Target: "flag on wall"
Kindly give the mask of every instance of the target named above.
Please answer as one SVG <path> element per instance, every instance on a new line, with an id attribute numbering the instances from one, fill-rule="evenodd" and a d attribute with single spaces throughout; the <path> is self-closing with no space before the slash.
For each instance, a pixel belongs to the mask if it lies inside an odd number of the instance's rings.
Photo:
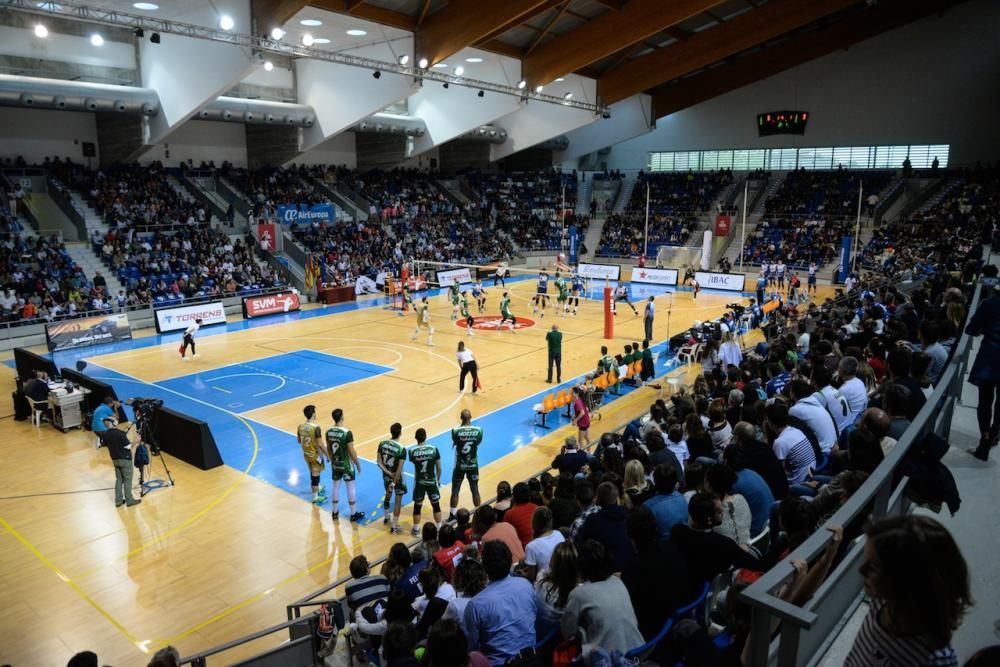
<path id="1" fill-rule="evenodd" d="M 305 270 L 305 287 L 308 289 L 313 289 L 317 284 L 320 273 L 319 263 L 313 255 L 310 255 L 307 259 Z"/>

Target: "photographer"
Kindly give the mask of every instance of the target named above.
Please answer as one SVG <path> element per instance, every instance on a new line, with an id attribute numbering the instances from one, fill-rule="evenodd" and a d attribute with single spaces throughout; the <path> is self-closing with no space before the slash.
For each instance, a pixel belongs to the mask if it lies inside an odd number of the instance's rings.
<path id="1" fill-rule="evenodd" d="M 115 507 L 120 507 L 124 504 L 129 507 L 139 504 L 141 500 L 133 497 L 132 490 L 132 484 L 133 468 L 131 443 L 127 434 L 115 426 L 106 428 L 98 433 L 101 445 L 107 447 L 115 470 Z"/>
<path id="2" fill-rule="evenodd" d="M 98 449 L 102 445 L 101 434 L 105 431 L 117 425 L 117 411 L 121 404 L 112 397 L 106 397 L 94 412 L 91 424 L 92 430 L 97 437 L 96 446 Z"/>

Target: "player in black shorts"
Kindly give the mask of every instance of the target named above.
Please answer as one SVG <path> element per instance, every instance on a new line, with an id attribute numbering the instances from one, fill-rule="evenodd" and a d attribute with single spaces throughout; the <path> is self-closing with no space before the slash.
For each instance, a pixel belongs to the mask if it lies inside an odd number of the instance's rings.
<path id="1" fill-rule="evenodd" d="M 473 504 L 477 507 L 482 503 L 479 488 L 478 448 L 482 443 L 483 431 L 481 427 L 472 425 L 471 411 L 466 409 L 461 412 L 461 425 L 452 429 L 452 438 L 456 453 L 456 460 L 452 478 L 452 486 L 450 502 L 450 518 L 454 518 L 458 505 L 460 491 L 464 479 L 468 478 L 470 487 L 473 497 Z"/>

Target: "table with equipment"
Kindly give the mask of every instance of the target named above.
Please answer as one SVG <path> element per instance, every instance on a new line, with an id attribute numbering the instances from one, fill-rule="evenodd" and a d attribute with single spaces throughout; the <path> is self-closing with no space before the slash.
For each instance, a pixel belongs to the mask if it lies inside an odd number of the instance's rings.
<path id="1" fill-rule="evenodd" d="M 65 383 L 50 383 L 48 402 L 51 412 L 54 426 L 64 432 L 71 428 L 83 426 L 84 413 L 83 406 L 86 396 L 90 391 L 83 387 Z"/>
<path id="2" fill-rule="evenodd" d="M 353 301 L 356 299 L 355 290 L 354 286 L 347 286 L 339 287 L 331 285 L 325 285 L 318 290 L 318 300 L 323 303 L 332 304 Z"/>

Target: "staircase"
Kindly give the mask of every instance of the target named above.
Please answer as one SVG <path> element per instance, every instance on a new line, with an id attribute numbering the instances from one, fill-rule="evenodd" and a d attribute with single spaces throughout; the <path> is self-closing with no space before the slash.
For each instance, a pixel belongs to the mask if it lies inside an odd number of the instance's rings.
<path id="1" fill-rule="evenodd" d="M 84 217 L 88 238 L 92 235 L 94 229 L 99 230 L 102 235 L 106 235 L 109 230 L 108 226 L 97 212 L 80 193 L 74 190 L 68 189 L 66 191 L 69 195 L 73 205 Z"/>
<path id="2" fill-rule="evenodd" d="M 583 242 L 588 251 L 588 257 L 594 257 L 599 249 L 600 242 L 607 219 L 606 216 L 600 214 L 595 218 L 590 220 L 590 224 L 584 237 Z"/>
<path id="3" fill-rule="evenodd" d="M 463 207 L 470 203 L 470 199 L 463 193 L 457 179 L 453 178 L 449 179 L 439 177 L 434 179 L 434 183 L 445 195 L 453 203 L 461 207 Z"/>
<path id="4" fill-rule="evenodd" d="M 344 211 L 353 220 L 362 221 L 366 221 L 369 217 L 367 209 L 363 209 L 351 199 L 340 192 L 339 188 L 333 187 L 322 179 L 310 176 L 307 176 L 307 183 L 315 186 L 318 190 L 329 198 L 331 202 Z"/>
<path id="5" fill-rule="evenodd" d="M 109 300 L 114 298 L 120 290 L 124 290 L 125 286 L 121 284 L 110 268 L 103 264 L 100 258 L 95 254 L 89 241 L 66 243 L 66 249 L 73 260 L 82 270 L 88 279 L 93 279 L 96 272 L 100 271 L 107 281 L 107 296 Z"/>
<path id="6" fill-rule="evenodd" d="M 589 206 L 594 183 L 592 174 L 590 179 L 586 179 L 586 175 L 584 172 L 584 181 L 578 183 L 577 194 L 577 199 L 575 207 L 575 212 L 577 216 L 589 215 Z"/>
<path id="7" fill-rule="evenodd" d="M 633 173 L 628 175 L 622 183 L 618 193 L 618 197 L 613 206 L 612 211 L 616 214 L 620 214 L 624 212 L 631 198 L 632 193 L 638 181 L 638 174 Z"/>

